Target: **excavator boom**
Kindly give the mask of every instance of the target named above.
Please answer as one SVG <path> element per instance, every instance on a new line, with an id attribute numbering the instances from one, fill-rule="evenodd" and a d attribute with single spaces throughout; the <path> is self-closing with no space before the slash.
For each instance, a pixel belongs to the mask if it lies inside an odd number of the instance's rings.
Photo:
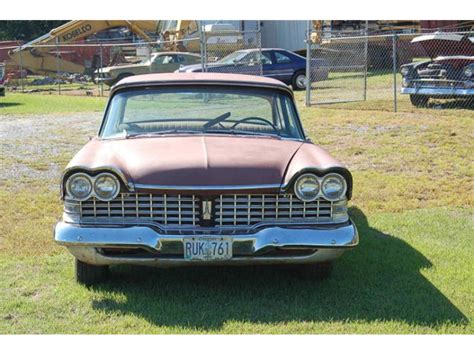
<path id="1" fill-rule="evenodd" d="M 14 50 L 9 53 L 11 59 L 18 65 L 35 73 L 47 75 L 58 73 L 56 72 L 84 73 L 86 69 L 85 65 L 76 63 L 56 57 L 54 46 L 59 46 L 77 41 L 82 40 L 98 32 L 112 28 L 121 27 L 127 27 L 134 33 L 138 35 L 148 42 L 154 41 L 147 33 L 156 33 L 157 25 L 158 21 L 148 21 L 106 20 L 95 21 L 91 20 L 75 20 L 66 23 L 52 30 L 48 33 Z"/>

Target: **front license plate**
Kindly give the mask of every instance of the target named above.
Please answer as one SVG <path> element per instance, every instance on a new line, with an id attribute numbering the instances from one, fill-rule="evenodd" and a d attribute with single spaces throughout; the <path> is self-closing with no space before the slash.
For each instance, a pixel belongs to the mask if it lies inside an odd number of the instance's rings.
<path id="1" fill-rule="evenodd" d="M 232 258 L 232 238 L 200 237 L 198 238 L 186 238 L 183 240 L 184 252 L 184 260 L 224 260 Z"/>

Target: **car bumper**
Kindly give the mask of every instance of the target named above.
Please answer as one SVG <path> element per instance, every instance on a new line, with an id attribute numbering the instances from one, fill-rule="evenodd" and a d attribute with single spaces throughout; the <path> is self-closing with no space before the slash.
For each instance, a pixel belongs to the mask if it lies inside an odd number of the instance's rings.
<path id="1" fill-rule="evenodd" d="M 357 229 L 351 221 L 343 225 L 314 227 L 270 227 L 258 230 L 250 234 L 227 234 L 232 240 L 234 254 L 231 259 L 215 261 L 188 261 L 183 259 L 183 238 L 198 237 L 198 235 L 162 234 L 147 226 L 101 226 L 79 225 L 61 222 L 56 225 L 54 232 L 55 241 L 59 244 L 67 247 L 76 258 L 86 263 L 97 265 L 128 264 L 166 267 L 198 265 L 234 265 L 296 263 L 314 263 L 328 261 L 341 256 L 346 249 L 356 246 L 359 241 Z M 107 255 L 103 253 L 104 248 L 122 250 L 146 250 L 147 256 L 138 256 L 131 254 Z M 298 251 L 304 251 L 304 255 L 298 254 Z M 225 236 L 221 234 L 216 236 Z"/>
<path id="2" fill-rule="evenodd" d="M 474 96 L 474 88 L 459 88 L 451 87 L 447 88 L 439 87 L 434 88 L 430 87 L 401 87 L 401 94 L 411 94 L 431 96 L 453 97 Z"/>

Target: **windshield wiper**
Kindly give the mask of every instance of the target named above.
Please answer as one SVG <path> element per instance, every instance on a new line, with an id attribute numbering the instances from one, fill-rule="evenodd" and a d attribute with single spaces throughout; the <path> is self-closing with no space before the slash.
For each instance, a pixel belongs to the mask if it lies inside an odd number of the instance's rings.
<path id="1" fill-rule="evenodd" d="M 215 129 L 211 130 L 207 130 L 203 132 L 206 133 L 219 133 L 223 134 L 242 135 L 260 136 L 267 137 L 271 137 L 280 139 L 283 138 L 279 135 L 271 133 L 265 133 L 246 131 L 242 130 L 228 129 Z"/>
<path id="2" fill-rule="evenodd" d="M 204 123 L 203 128 L 204 132 L 208 130 L 211 127 L 215 125 L 220 123 L 226 119 L 231 116 L 231 112 L 227 112 L 211 120 L 205 124 Z"/>
<path id="3" fill-rule="evenodd" d="M 149 137 L 165 135 L 170 134 L 181 134 L 179 133 L 188 134 L 198 134 L 203 132 L 192 130 L 172 129 L 168 130 L 158 131 L 152 132 L 148 132 L 126 133 L 125 138 L 144 137 Z"/>

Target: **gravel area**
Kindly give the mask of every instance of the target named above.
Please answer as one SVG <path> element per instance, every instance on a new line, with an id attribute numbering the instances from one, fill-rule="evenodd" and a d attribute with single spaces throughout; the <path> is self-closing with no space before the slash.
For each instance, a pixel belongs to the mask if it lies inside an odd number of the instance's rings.
<path id="1" fill-rule="evenodd" d="M 95 135 L 101 120 L 102 113 L 78 113 L 63 115 L 23 115 L 19 116 L 9 115 L 0 115 L 0 147 L 1 155 L 0 184 L 12 188 L 37 181 L 42 185 L 46 182 L 48 189 L 57 190 L 61 171 L 72 157 L 87 141 L 89 136 Z"/>

